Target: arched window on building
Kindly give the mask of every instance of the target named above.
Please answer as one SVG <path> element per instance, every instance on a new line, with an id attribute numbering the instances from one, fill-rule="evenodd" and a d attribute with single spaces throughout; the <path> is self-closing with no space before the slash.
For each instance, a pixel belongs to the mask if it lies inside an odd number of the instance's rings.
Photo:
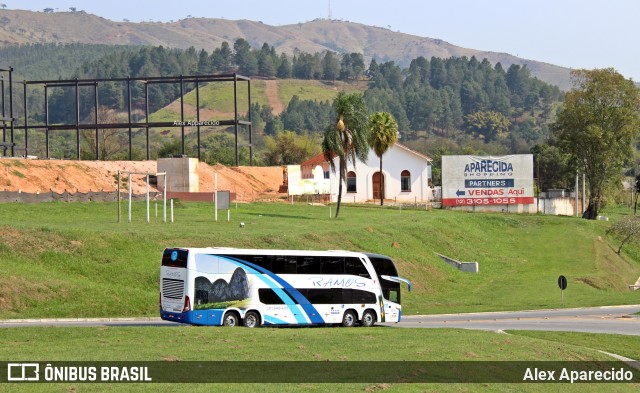
<path id="1" fill-rule="evenodd" d="M 347 174 L 347 190 L 348 194 L 349 192 L 353 193 L 357 192 L 356 180 L 356 176 L 355 172 L 351 171 L 350 170 Z"/>
<path id="2" fill-rule="evenodd" d="M 410 192 L 411 190 L 411 175 L 409 171 L 404 169 L 401 173 L 401 191 L 404 192 Z"/>

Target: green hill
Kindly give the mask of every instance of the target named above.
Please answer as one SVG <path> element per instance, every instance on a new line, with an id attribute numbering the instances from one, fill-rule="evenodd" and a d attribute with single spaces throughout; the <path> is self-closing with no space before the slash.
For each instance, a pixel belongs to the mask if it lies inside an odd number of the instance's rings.
<path id="1" fill-rule="evenodd" d="M 133 51 L 139 49 L 133 46 L 98 45 L 72 43 L 70 44 L 35 44 L 19 46 L 0 47 L 0 65 L 14 67 L 14 80 L 44 80 L 67 79 L 72 78 L 77 71 L 80 64 L 97 61 L 110 54 L 126 51 Z"/>
<path id="2" fill-rule="evenodd" d="M 557 278 L 562 274 L 568 278 L 568 287 L 564 295 L 566 307 L 576 307 L 640 303 L 640 291 L 631 292 L 627 287 L 640 276 L 640 246 L 630 246 L 619 256 L 610 247 L 615 241 L 604 233 L 610 222 L 540 215 L 488 214 L 447 211 L 344 206 L 339 220 L 329 218 L 328 208 L 297 204 L 241 204 L 231 212 L 232 223 L 213 223 L 211 204 L 181 203 L 176 205 L 174 224 L 164 224 L 156 218 L 150 225 L 144 222 L 143 202 L 134 204 L 132 224 L 117 223 L 117 206 L 112 203 L 73 203 L 3 204 L 0 219 L 0 252 L 3 256 L 0 273 L 6 279 L 0 289 L 0 318 L 83 317 L 112 316 L 157 316 L 159 262 L 164 246 L 197 247 L 215 246 L 281 249 L 334 249 L 363 250 L 390 255 L 396 262 L 400 275 L 413 281 L 414 291 L 401 295 L 405 314 L 556 308 L 561 306 Z M 480 267 L 479 274 L 463 273 L 442 262 L 436 252 L 464 261 L 478 261 Z M 245 223 L 244 229 L 237 226 L 240 221 Z"/>
<path id="3" fill-rule="evenodd" d="M 162 46 L 170 48 L 194 48 L 210 51 L 219 46 L 223 41 L 232 42 L 241 37 L 257 48 L 265 42 L 277 50 L 291 55 L 297 52 L 315 53 L 328 50 L 340 53 L 361 52 L 368 61 L 373 58 L 392 60 L 404 67 L 408 66 L 410 61 L 420 56 L 427 58 L 471 57 L 486 58 L 493 64 L 500 62 L 506 70 L 511 64 L 529 67 L 533 75 L 546 82 L 556 85 L 565 90 L 571 87 L 569 69 L 533 60 L 524 59 L 508 54 L 459 47 L 442 40 L 411 35 L 383 28 L 345 21 L 319 19 L 293 25 L 271 26 L 258 21 L 199 18 L 190 18 L 167 23 L 157 22 L 134 23 L 113 21 L 83 12 L 54 12 L 50 13 L 3 9 L 0 13 L 0 45 L 9 46 L 31 43 L 80 43 L 89 44 Z"/>
<path id="4" fill-rule="evenodd" d="M 298 80 L 294 79 L 275 80 L 251 79 L 251 97 L 252 103 L 272 106 L 274 115 L 279 114 L 288 104 L 293 96 L 297 95 L 299 99 L 304 100 L 327 101 L 331 102 L 339 91 L 353 92 L 366 90 L 367 86 L 366 82 L 356 83 L 347 83 L 338 81 L 332 82 L 326 82 L 315 80 Z M 232 118 L 234 110 L 233 82 L 221 82 L 219 83 L 210 83 L 201 87 L 199 93 L 201 112 L 201 120 L 217 120 L 221 118 Z M 180 104 L 178 100 L 149 116 L 152 121 L 171 121 L 180 119 Z M 196 120 L 196 91 L 194 90 L 185 95 L 185 119 Z M 244 115 L 248 106 L 246 83 L 239 83 L 237 91 L 238 95 L 238 107 L 240 114 Z"/>

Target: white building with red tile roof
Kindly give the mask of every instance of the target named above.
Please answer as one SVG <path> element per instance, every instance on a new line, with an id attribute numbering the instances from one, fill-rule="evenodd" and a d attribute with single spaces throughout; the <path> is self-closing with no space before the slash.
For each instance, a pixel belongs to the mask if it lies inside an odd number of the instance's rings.
<path id="1" fill-rule="evenodd" d="M 380 182 L 382 182 L 383 199 L 401 202 L 424 202 L 432 200 L 430 185 L 431 181 L 431 163 L 432 159 L 396 142 L 382 157 L 382 174 L 380 174 L 380 160 L 371 148 L 365 163 L 357 161 L 354 167 L 350 162 L 347 168 L 347 178 L 343 184 L 343 202 L 366 202 L 380 199 Z M 312 179 L 317 178 L 319 173 L 323 173 L 323 177 L 330 180 L 331 202 L 337 201 L 339 174 L 331 172 L 329 163 L 322 153 L 300 164 L 301 179 Z M 334 157 L 335 167 L 339 169 L 339 157 Z"/>

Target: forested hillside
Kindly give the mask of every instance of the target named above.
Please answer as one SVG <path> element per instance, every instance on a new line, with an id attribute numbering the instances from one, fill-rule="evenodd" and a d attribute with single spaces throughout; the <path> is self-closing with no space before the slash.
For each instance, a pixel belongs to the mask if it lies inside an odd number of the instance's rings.
<path id="1" fill-rule="evenodd" d="M 76 73 L 80 64 L 97 60 L 111 53 L 139 49 L 139 47 L 96 44 L 84 44 L 74 43 L 66 44 L 44 43 L 16 46 L 0 47 L 0 65 L 13 67 L 15 71 L 14 80 L 44 80 L 69 78 Z"/>
<path id="2" fill-rule="evenodd" d="M 253 47 L 259 48 L 265 41 L 278 51 L 292 56 L 300 52 L 312 53 L 330 51 L 342 54 L 355 52 L 363 55 L 367 63 L 372 59 L 384 62 L 391 60 L 406 68 L 413 59 L 422 56 L 426 58 L 473 57 L 480 59 L 487 58 L 493 64 L 501 62 L 506 70 L 511 64 L 529 67 L 533 75 L 544 81 L 557 85 L 564 89 L 570 88 L 569 69 L 529 59 L 524 59 L 508 54 L 460 47 L 440 39 L 415 36 L 386 28 L 365 25 L 342 20 L 322 19 L 289 25 L 273 26 L 258 21 L 203 18 L 190 18 L 166 22 L 146 22 L 113 21 L 75 9 L 70 12 L 60 12 L 50 8 L 43 12 L 0 9 L 0 46 L 13 46 L 31 43 L 74 43 L 120 45 L 159 46 L 184 49 L 191 47 L 212 51 L 225 41 L 234 42 L 241 37 Z M 424 14 L 425 23 L 429 23 L 430 14 Z"/>
<path id="3" fill-rule="evenodd" d="M 351 53 L 340 55 L 332 52 L 284 54 L 266 44 L 254 49 L 242 38 L 231 44 L 224 42 L 211 52 L 190 48 L 186 50 L 157 47 L 112 47 L 88 46 L 87 60 L 70 73 L 71 62 L 52 62 L 44 72 L 41 56 L 64 59 L 83 52 L 82 45 L 31 45 L 4 51 L 25 64 L 34 59 L 29 75 L 65 78 L 108 78 L 181 75 L 195 75 L 236 72 L 256 79 L 254 83 L 262 88 L 255 89 L 252 108 L 258 162 L 273 164 L 284 163 L 272 155 L 264 155 L 265 143 L 262 137 L 275 138 L 279 131 L 291 131 L 295 135 L 319 136 L 332 120 L 331 100 L 339 89 L 362 90 L 370 111 L 388 111 L 398 120 L 402 143 L 436 158 L 441 154 L 467 153 L 486 154 L 528 153 L 531 147 L 545 142 L 549 136 L 548 125 L 562 96 L 560 89 L 533 78 L 527 66 L 511 65 L 506 71 L 500 63 L 493 65 L 488 60 L 462 57 L 444 59 L 419 57 L 411 61 L 409 67 L 404 69 L 392 61 L 381 63 L 373 60 L 366 65 L 361 54 Z M 180 97 L 180 84 L 153 85 L 149 86 L 150 112 L 165 119 L 178 119 L 179 113 L 171 103 Z M 49 122 L 73 124 L 75 120 L 75 91 L 70 88 L 49 88 Z M 100 115 L 116 117 L 127 108 L 126 83 L 105 83 L 100 85 Z M 211 84 L 201 87 L 201 109 L 208 109 L 210 117 L 226 110 L 218 106 L 207 107 L 209 97 L 224 97 L 224 93 Z M 135 122 L 144 117 L 144 84 L 135 82 L 132 86 L 132 104 Z M 289 89 L 289 93 L 267 99 L 263 79 L 279 81 L 282 87 L 298 80 L 299 88 Z M 32 121 L 44 122 L 44 98 L 42 94 L 30 94 L 28 114 Z M 93 122 L 93 89 L 80 89 L 81 103 L 81 119 Z M 158 138 L 152 151 L 153 156 L 171 153 L 176 147 L 175 141 Z M 195 109 L 194 84 L 185 84 L 185 102 Z M 202 146 L 225 145 L 231 143 L 226 136 L 217 136 L 215 140 L 203 140 Z M 72 156 L 73 143 L 57 152 L 62 156 Z M 212 163 L 226 161 L 214 153 L 206 159 Z M 295 157 L 303 159 L 318 150 L 307 149 Z M 283 110 L 276 112 L 270 103 L 279 99 Z M 308 93 L 324 85 L 329 94 Z M 320 84 L 312 88 L 305 81 L 317 80 Z M 23 110 L 18 99 L 17 112 Z M 58 74 L 52 75 L 57 66 Z"/>

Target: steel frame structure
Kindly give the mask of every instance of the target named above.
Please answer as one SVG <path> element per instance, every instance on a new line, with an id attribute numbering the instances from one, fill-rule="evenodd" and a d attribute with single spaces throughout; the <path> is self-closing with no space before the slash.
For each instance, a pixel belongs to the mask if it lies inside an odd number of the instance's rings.
<path id="1" fill-rule="evenodd" d="M 242 126 L 248 127 L 249 141 L 250 165 L 253 165 L 251 102 L 251 93 L 250 78 L 236 73 L 228 74 L 190 76 L 105 78 L 58 80 L 40 80 L 16 82 L 23 85 L 24 125 L 15 125 L 13 87 L 16 83 L 12 79 L 13 68 L 0 68 L 0 89 L 3 137 L 0 147 L 4 149 L 4 156 L 7 156 L 7 149 L 11 148 L 11 157 L 15 157 L 15 150 L 23 150 L 25 158 L 29 151 L 29 130 L 45 130 L 45 157 L 49 160 L 49 137 L 51 131 L 62 130 L 76 130 L 76 158 L 80 161 L 80 130 L 95 130 L 95 159 L 99 161 L 99 129 L 128 129 L 129 151 L 129 160 L 133 160 L 133 129 L 145 128 L 146 140 L 146 159 L 150 160 L 149 130 L 156 127 L 169 128 L 181 127 L 182 156 L 185 156 L 185 127 L 191 126 L 185 122 L 184 103 L 184 87 L 186 83 L 195 83 L 196 99 L 197 159 L 201 159 L 200 129 L 202 122 L 200 118 L 200 84 L 211 82 L 233 82 L 234 112 L 234 119 L 223 119 L 212 122 L 216 126 L 233 126 L 235 133 L 235 155 L 236 165 L 239 165 L 239 131 Z M 149 84 L 180 84 L 180 121 L 172 122 L 149 122 Z M 100 83 L 121 82 L 126 88 L 127 122 L 117 123 L 99 123 L 98 119 L 99 97 L 98 90 Z M 73 87 L 75 94 L 75 122 L 71 124 L 53 124 L 49 123 L 48 89 L 56 87 Z M 27 85 L 43 86 L 44 90 L 44 123 L 29 123 Z M 142 82 L 144 86 L 144 96 L 145 118 L 144 122 L 132 122 L 132 101 L 131 86 L 133 82 Z M 80 99 L 79 88 L 88 86 L 93 88 L 94 94 L 93 108 L 95 123 L 88 123 L 80 121 Z M 248 101 L 248 120 L 239 120 L 238 109 L 238 82 L 246 82 Z M 24 131 L 24 148 L 16 148 L 15 135 L 17 130 Z M 9 98 L 8 97 L 9 112 L 7 117 L 5 100 L 5 76 L 2 72 L 8 72 Z M 7 127 L 10 127 L 10 141 L 7 142 Z"/>
<path id="2" fill-rule="evenodd" d="M 12 66 L 7 68 L 0 68 L 0 79 L 1 109 L 1 116 L 0 120 L 2 123 L 2 142 L 0 142 L 0 146 L 3 150 L 3 156 L 7 156 L 7 149 L 11 147 L 11 156 L 13 157 L 15 153 L 14 130 L 13 103 L 12 88 L 9 89 L 9 112 L 7 117 L 7 111 L 5 99 L 5 91 L 7 78 L 9 86 L 12 86 L 12 74 L 13 70 Z M 9 123 L 11 139 L 8 143 L 7 141 L 7 123 Z"/>

